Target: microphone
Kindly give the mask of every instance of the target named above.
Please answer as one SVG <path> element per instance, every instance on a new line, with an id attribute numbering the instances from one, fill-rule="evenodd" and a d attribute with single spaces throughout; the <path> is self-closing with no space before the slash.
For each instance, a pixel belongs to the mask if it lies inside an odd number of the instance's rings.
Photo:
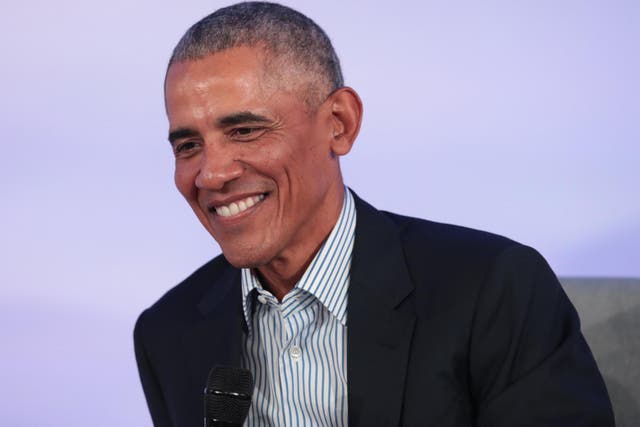
<path id="1" fill-rule="evenodd" d="M 225 366 L 216 366 L 210 371 L 206 387 L 204 391 L 204 427 L 241 427 L 247 417 L 251 403 L 251 399 L 254 385 L 252 373 L 248 370 L 242 368 Z"/>

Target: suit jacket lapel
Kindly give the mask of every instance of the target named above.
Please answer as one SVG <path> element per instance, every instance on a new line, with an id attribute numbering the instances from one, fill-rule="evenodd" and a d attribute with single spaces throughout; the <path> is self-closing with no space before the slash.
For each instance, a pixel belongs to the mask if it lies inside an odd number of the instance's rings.
<path id="1" fill-rule="evenodd" d="M 206 292 L 198 305 L 199 315 L 192 325 L 186 329 L 183 338 L 183 343 L 187 356 L 188 370 L 193 377 L 191 381 L 205 385 L 210 369 L 216 365 L 241 366 L 241 350 L 244 321 L 241 303 L 240 271 L 228 265 L 219 277 L 213 280 L 208 292 Z"/>
<path id="2" fill-rule="evenodd" d="M 415 319 L 415 312 L 411 295 L 413 287 L 405 262 L 397 227 L 390 219 L 354 195 L 357 209 L 357 220 L 350 279 L 348 303 L 348 344 L 347 348 L 348 374 L 349 425 L 368 427 L 398 425 L 400 421 L 408 357 Z"/>

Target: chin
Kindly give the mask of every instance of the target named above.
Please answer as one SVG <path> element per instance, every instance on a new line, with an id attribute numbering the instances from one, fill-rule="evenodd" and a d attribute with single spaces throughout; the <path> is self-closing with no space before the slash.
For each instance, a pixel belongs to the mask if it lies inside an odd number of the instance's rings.
<path id="1" fill-rule="evenodd" d="M 225 250 L 225 248 L 222 248 L 223 255 L 229 263 L 233 266 L 237 268 L 256 268 L 261 266 L 267 264 L 269 260 L 262 254 L 255 253 L 257 251 L 247 250 L 238 251 L 230 250 Z"/>

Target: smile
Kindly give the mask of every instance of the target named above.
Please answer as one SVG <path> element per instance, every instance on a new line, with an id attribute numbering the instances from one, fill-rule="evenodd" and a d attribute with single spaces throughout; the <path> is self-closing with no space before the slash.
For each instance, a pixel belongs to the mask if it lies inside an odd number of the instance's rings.
<path id="1" fill-rule="evenodd" d="M 218 215 L 222 217 L 228 217 L 236 215 L 240 213 L 261 202 L 265 197 L 264 193 L 259 195 L 251 196 L 246 198 L 226 205 L 215 207 L 215 210 Z"/>

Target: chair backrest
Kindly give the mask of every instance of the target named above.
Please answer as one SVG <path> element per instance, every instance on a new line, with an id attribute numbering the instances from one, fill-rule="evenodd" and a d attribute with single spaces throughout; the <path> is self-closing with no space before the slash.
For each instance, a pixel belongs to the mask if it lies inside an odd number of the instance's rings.
<path id="1" fill-rule="evenodd" d="M 613 405 L 618 427 L 640 427 L 640 279 L 588 278 L 561 278 L 560 280 L 566 292 L 579 313 L 583 333 L 587 340 L 605 381 Z"/>

